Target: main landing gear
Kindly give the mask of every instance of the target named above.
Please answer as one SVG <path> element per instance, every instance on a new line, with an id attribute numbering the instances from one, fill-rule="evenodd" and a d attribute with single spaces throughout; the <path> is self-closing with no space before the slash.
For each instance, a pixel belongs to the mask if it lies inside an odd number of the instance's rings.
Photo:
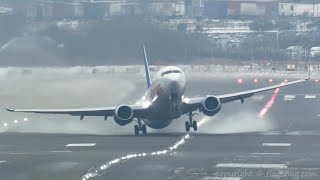
<path id="1" fill-rule="evenodd" d="M 198 127 L 197 126 L 197 121 L 193 121 L 192 119 L 195 114 L 191 114 L 193 113 L 191 112 L 188 113 L 189 119 L 189 123 L 187 120 L 185 123 L 185 128 L 187 132 L 189 132 L 191 127 L 195 130 L 193 131 L 197 131 Z"/>
<path id="2" fill-rule="evenodd" d="M 135 125 L 134 128 L 135 135 L 138 136 L 140 131 L 142 131 L 142 132 L 144 135 L 147 134 L 147 128 L 145 124 L 142 124 L 142 122 L 140 118 L 139 117 L 137 121 L 138 125 Z"/>

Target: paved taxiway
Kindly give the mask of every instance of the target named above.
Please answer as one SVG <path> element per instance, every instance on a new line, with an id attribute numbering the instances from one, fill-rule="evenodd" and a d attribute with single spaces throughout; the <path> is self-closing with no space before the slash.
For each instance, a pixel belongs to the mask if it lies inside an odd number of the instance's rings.
<path id="1" fill-rule="evenodd" d="M 82 122 L 78 120 L 64 116 L 28 116 L 28 121 L 15 124 L 14 119 L 20 120 L 25 115 L 13 115 L 1 110 L 2 121 L 9 124 L 0 135 L 0 179 L 11 180 L 32 180 L 81 179 L 88 173 L 98 172 L 93 179 L 198 179 L 204 180 L 219 179 L 262 179 L 319 179 L 320 173 L 320 118 L 316 116 L 320 114 L 319 101 L 320 84 L 310 82 L 281 90 L 273 105 L 263 118 L 256 117 L 271 98 L 273 92 L 264 93 L 246 101 L 244 105 L 238 102 L 223 105 L 222 111 L 215 118 L 208 120 L 199 128 L 199 132 L 190 134 L 190 138 L 186 139 L 178 148 L 164 155 L 139 156 L 113 164 L 104 170 L 98 170 L 102 166 L 115 159 L 129 155 L 136 155 L 164 150 L 168 150 L 185 136 L 184 129 L 185 117 L 175 122 L 167 129 L 160 131 L 153 131 L 147 136 L 134 137 L 132 126 L 120 127 L 119 131 L 114 130 L 115 126 L 111 121 L 106 123 L 101 119 L 86 119 Z M 199 79 L 189 80 L 187 95 L 200 95 L 215 92 L 219 94 L 223 92 L 231 92 L 264 86 L 269 84 L 267 79 L 262 80 L 258 85 L 253 83 L 252 78 L 244 78 L 244 83 L 240 85 L 233 79 L 219 80 Z M 3 90 L 8 97 L 9 105 L 21 104 L 30 98 L 27 93 L 20 95 L 20 99 L 15 98 L 13 93 L 34 91 L 28 88 L 18 89 L 10 94 Z M 141 82 L 137 82 L 138 86 L 130 89 L 124 93 L 133 93 L 134 97 L 128 98 L 125 94 L 118 99 L 113 99 L 113 103 L 118 103 L 124 100 L 133 100 L 141 95 L 146 86 Z M 50 107 L 58 107 L 56 103 L 46 96 L 45 99 L 28 102 L 23 106 L 44 104 L 48 103 Z M 73 96 L 63 99 L 64 107 L 72 105 L 68 100 L 76 101 L 79 107 L 91 99 L 75 100 L 79 93 Z M 109 100 L 99 96 L 99 90 L 109 90 L 99 86 L 98 90 L 84 89 L 83 92 L 89 94 L 93 91 L 97 93 L 92 99 L 96 102 Z M 52 86 L 40 83 L 39 87 L 43 92 L 41 99 L 48 92 L 53 93 Z M 68 94 L 69 89 L 54 89 Z M 67 82 L 58 85 L 69 87 Z M 63 93 L 52 95 L 55 99 Z M 103 135 L 103 131 L 110 131 L 107 135 Z M 67 133 L 70 129 L 72 134 L 56 134 Z M 98 135 L 90 134 L 96 130 Z M 35 93 L 30 97 L 38 98 Z M 89 128 L 84 128 L 81 124 L 85 124 Z M 47 130 L 51 134 L 44 134 Z M 195 117 L 202 120 L 204 117 Z M 109 135 L 116 132 L 118 135 Z"/>

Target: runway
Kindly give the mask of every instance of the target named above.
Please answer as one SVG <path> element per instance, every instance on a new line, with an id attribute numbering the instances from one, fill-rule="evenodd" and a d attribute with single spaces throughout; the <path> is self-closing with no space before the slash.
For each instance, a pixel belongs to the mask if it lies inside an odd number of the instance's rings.
<path id="1" fill-rule="evenodd" d="M 273 92 L 262 93 L 246 101 L 243 105 L 239 102 L 224 104 L 220 113 L 213 118 L 195 117 L 204 123 L 197 132 L 190 132 L 187 137 L 184 128 L 185 116 L 177 120 L 165 130 L 149 130 L 148 136 L 133 137 L 133 124 L 123 127 L 117 127 L 110 118 L 105 123 L 103 119 L 95 118 L 86 118 L 83 122 L 77 118 L 65 116 L 39 116 L 19 114 L 13 114 L 0 110 L 2 123 L 8 123 L 7 127 L 3 127 L 0 136 L 0 179 L 13 180 L 94 179 L 151 179 L 155 180 L 172 179 L 190 179 L 209 180 L 222 179 L 226 180 L 251 179 L 319 179 L 320 173 L 320 117 L 319 100 L 320 85 L 312 81 L 306 83 L 283 89 L 277 95 L 274 102 L 261 119 L 258 115 L 271 99 Z M 18 78 L 7 80 L 2 79 L 0 83 L 5 86 L 0 92 L 4 95 L 11 106 L 28 107 L 46 106 L 46 108 L 80 106 L 107 106 L 122 102 L 134 102 L 142 96 L 145 89 L 144 79 L 138 80 L 134 77 L 89 77 L 67 78 L 37 79 L 30 77 L 22 81 Z M 232 92 L 270 85 L 267 78 L 260 79 L 258 84 L 253 83 L 253 77 L 244 78 L 244 83 L 238 84 L 236 78 L 221 79 L 215 80 L 203 77 L 188 80 L 187 96 L 197 96 L 207 94 Z M 111 86 L 107 84 L 114 81 L 124 80 L 122 84 L 118 83 Z M 273 83 L 282 82 L 283 78 L 275 79 Z M 86 85 L 78 84 L 84 80 Z M 116 94 L 120 94 L 118 98 L 114 98 Z M 26 116 L 28 121 L 22 121 Z"/>

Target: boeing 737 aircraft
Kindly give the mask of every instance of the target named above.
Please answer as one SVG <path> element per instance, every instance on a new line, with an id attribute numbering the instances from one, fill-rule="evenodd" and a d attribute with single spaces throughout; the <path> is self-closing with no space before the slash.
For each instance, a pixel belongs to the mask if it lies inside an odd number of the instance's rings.
<path id="1" fill-rule="evenodd" d="M 307 78 L 277 85 L 246 91 L 221 95 L 207 95 L 200 98 L 188 98 L 184 96 L 184 94 L 186 87 L 186 78 L 184 73 L 180 68 L 173 66 L 166 66 L 157 73 L 152 82 L 151 80 L 145 46 L 143 44 L 143 51 L 145 68 L 148 91 L 147 90 L 144 102 L 140 105 L 129 105 L 123 104 L 118 106 L 112 107 L 85 108 L 79 109 L 13 109 L 6 107 L 7 110 L 11 112 L 37 113 L 46 114 L 68 114 L 74 116 L 79 116 L 81 120 L 86 116 L 102 116 L 106 120 L 110 115 L 119 126 L 124 126 L 134 121 L 137 123 L 134 127 L 135 135 L 139 135 L 140 130 L 143 134 L 147 134 L 147 126 L 156 129 L 161 129 L 167 127 L 173 120 L 178 118 L 185 114 L 189 115 L 189 121 L 185 122 L 185 128 L 188 133 L 192 127 L 197 132 L 197 121 L 193 120 L 194 113 L 193 112 L 197 110 L 208 116 L 213 116 L 219 112 L 223 103 L 239 100 L 243 103 L 245 98 L 248 98 L 257 93 L 303 82 L 310 78 Z"/>

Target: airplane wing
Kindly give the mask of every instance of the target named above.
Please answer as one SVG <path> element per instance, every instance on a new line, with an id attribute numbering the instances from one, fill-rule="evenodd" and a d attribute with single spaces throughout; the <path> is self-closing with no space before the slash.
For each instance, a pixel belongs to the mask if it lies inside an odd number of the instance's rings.
<path id="1" fill-rule="evenodd" d="M 32 113 L 45 114 L 65 114 L 73 116 L 80 116 L 82 120 L 83 116 L 104 116 L 105 118 L 109 116 L 113 116 L 115 111 L 116 107 L 106 107 L 90 108 L 70 109 L 16 109 L 8 108 L 6 104 L 5 105 L 7 111 L 12 112 Z M 132 105 L 130 106 L 133 110 L 134 114 L 135 117 L 139 117 L 141 118 L 145 117 L 147 112 L 146 112 L 148 108 L 140 105 Z"/>
<path id="2" fill-rule="evenodd" d="M 262 88 L 255 89 L 246 91 L 239 92 L 227 94 L 215 96 L 215 97 L 219 98 L 220 102 L 222 103 L 233 102 L 231 101 L 241 100 L 242 103 L 246 97 L 247 98 L 248 98 L 254 95 L 254 94 L 262 92 L 279 88 L 296 84 L 309 80 L 309 78 L 307 78 L 303 79 L 294 81 L 266 87 Z M 201 103 L 205 97 L 200 97 L 202 98 L 194 98 L 188 99 L 188 100 L 183 102 L 183 109 L 191 110 L 195 110 L 198 109 Z M 207 95 L 210 96 L 212 95 Z"/>

